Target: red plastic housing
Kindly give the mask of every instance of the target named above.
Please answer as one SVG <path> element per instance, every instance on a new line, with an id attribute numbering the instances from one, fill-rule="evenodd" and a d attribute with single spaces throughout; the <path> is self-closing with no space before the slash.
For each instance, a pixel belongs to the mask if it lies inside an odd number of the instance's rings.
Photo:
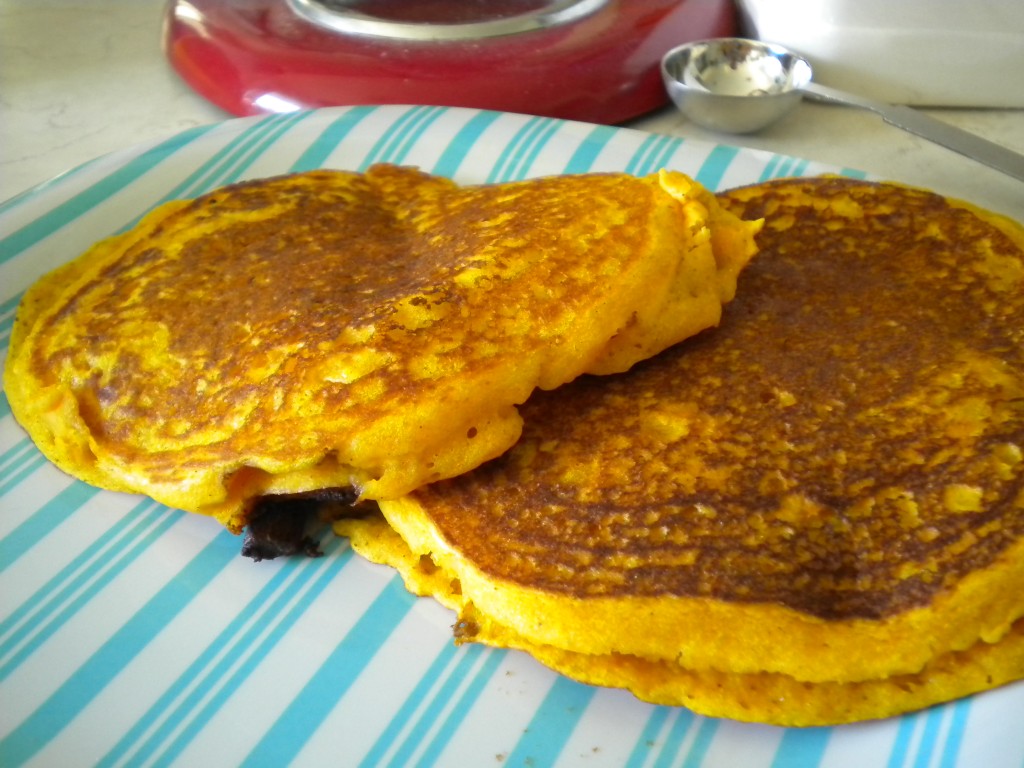
<path id="1" fill-rule="evenodd" d="M 483 108 L 610 124 L 625 121 L 663 106 L 668 101 L 659 72 L 660 57 L 671 47 L 689 41 L 736 34 L 736 14 L 731 0 L 612 0 L 601 10 L 563 25 L 497 37 L 444 41 L 413 41 L 345 34 L 302 17 L 283 0 L 174 0 L 166 7 L 164 48 L 173 67 L 191 87 L 208 100 L 234 114 L 247 115 L 327 106 L 365 104 L 426 104 Z M 403 4 L 414 13 L 421 1 Z"/>

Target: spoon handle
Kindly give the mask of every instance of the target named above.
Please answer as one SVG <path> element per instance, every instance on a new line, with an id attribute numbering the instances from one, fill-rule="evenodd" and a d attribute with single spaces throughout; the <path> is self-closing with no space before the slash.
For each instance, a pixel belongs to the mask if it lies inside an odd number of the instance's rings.
<path id="1" fill-rule="evenodd" d="M 909 107 L 880 102 L 812 82 L 802 87 L 802 91 L 813 100 L 859 107 L 877 113 L 888 123 L 966 156 L 1024 182 L 1024 156 L 1005 147 L 936 119 Z"/>

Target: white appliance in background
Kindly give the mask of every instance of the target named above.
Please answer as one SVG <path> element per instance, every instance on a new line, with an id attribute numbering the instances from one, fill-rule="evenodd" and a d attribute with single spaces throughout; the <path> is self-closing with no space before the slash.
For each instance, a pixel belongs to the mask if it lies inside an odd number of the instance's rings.
<path id="1" fill-rule="evenodd" d="M 805 55 L 813 66 L 815 81 L 887 102 L 926 106 L 1024 108 L 1024 0 L 737 0 L 743 35 L 783 45 Z"/>

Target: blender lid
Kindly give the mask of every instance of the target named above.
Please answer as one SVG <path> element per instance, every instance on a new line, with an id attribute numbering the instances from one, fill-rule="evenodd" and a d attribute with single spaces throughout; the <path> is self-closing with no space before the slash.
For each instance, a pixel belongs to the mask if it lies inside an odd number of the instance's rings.
<path id="1" fill-rule="evenodd" d="M 415 4 L 403 4 L 400 10 L 394 0 L 286 0 L 296 14 L 314 23 L 346 34 L 407 40 L 436 41 L 477 39 L 523 33 L 573 22 L 608 5 L 609 0 L 560 0 L 494 3 L 490 2 L 421 3 L 419 10 Z"/>

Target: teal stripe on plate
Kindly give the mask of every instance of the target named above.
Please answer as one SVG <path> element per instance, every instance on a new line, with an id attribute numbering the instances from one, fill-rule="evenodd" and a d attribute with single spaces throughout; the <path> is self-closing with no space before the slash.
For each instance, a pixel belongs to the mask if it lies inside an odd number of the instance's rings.
<path id="1" fill-rule="evenodd" d="M 293 164 L 291 169 L 294 173 L 321 168 L 328 157 L 349 134 L 369 115 L 379 108 L 375 106 L 357 106 L 348 110 L 337 119 L 330 123 Z"/>
<path id="2" fill-rule="evenodd" d="M 902 768 L 906 761 L 910 744 L 916 728 L 917 720 L 917 715 L 906 715 L 900 718 L 895 740 L 891 750 L 887 766 L 889 768 Z"/>
<path id="3" fill-rule="evenodd" d="M 566 165 L 564 171 L 566 173 L 582 173 L 590 170 L 603 149 L 620 130 L 610 126 L 599 125 L 593 128 L 576 149 Z"/>
<path id="4" fill-rule="evenodd" d="M 721 721 L 711 718 L 702 718 L 696 735 L 683 764 L 683 768 L 699 768 L 702 764 L 713 741 Z"/>
<path id="5" fill-rule="evenodd" d="M 671 157 L 678 151 L 679 147 L 683 145 L 683 140 L 678 138 L 671 138 L 669 141 L 665 142 L 660 151 L 652 156 L 644 174 L 645 175 L 656 173 L 668 165 Z"/>
<path id="6" fill-rule="evenodd" d="M 795 158 L 787 156 L 781 156 L 773 174 L 773 178 L 783 178 L 791 176 L 792 174 L 791 170 L 795 162 Z"/>
<path id="7" fill-rule="evenodd" d="M 665 739 L 658 756 L 653 765 L 654 768 L 668 768 L 675 763 L 681 750 L 684 739 L 696 721 L 696 716 L 688 710 L 679 708 L 676 712 L 676 716 Z"/>
<path id="8" fill-rule="evenodd" d="M 337 703 L 359 676 L 375 654 L 414 605 L 416 598 L 405 590 L 402 580 L 396 574 L 277 720 L 253 748 L 243 762 L 244 766 L 270 766 L 274 768 L 288 764 L 300 751 Z"/>
<path id="9" fill-rule="evenodd" d="M 225 530 L 203 548 L 182 570 L 137 612 L 45 701 L 0 742 L 0 753 L 7 765 L 19 765 L 29 760 L 66 727 L 194 597 L 194 586 L 209 584 L 237 555 L 237 538 Z"/>
<path id="10" fill-rule="evenodd" d="M 957 763 L 963 740 L 967 728 L 971 704 L 971 698 L 965 698 L 952 703 L 952 717 L 945 744 L 941 757 L 939 768 L 954 768 Z"/>
<path id="11" fill-rule="evenodd" d="M 386 727 L 381 732 L 377 740 L 360 762 L 360 766 L 378 766 L 401 734 L 406 729 L 416 713 L 424 707 L 428 695 L 451 666 L 458 662 L 459 653 L 454 643 L 446 643 L 425 672 Z"/>
<path id="12" fill-rule="evenodd" d="M 295 112 L 268 116 L 253 122 L 213 154 L 178 185 L 162 196 L 158 205 L 172 200 L 190 199 L 218 187 L 238 180 L 249 167 L 288 130 L 300 121 L 309 116 L 309 112 Z M 135 225 L 142 216 L 138 216 L 123 227 L 123 231 Z"/>
<path id="13" fill-rule="evenodd" d="M 25 295 L 25 291 L 20 290 L 0 305 L 0 325 L 0 352 L 6 351 L 10 341 L 10 336 L 14 329 L 14 319 L 17 315 L 17 308 L 18 304 L 22 303 L 22 299 Z M 0 416 L 4 415 L 0 412 Z"/>
<path id="14" fill-rule="evenodd" d="M 11 409 L 10 404 L 4 392 L 0 391 L 0 418 L 4 418 L 11 415 Z"/>
<path id="15" fill-rule="evenodd" d="M 502 113 L 484 110 L 479 112 L 463 125 L 446 147 L 432 169 L 433 174 L 442 176 L 451 177 L 455 175 L 468 153 L 488 128 L 500 117 Z"/>
<path id="16" fill-rule="evenodd" d="M 131 184 L 196 139 L 208 132 L 214 126 L 200 126 L 183 132 L 147 150 L 140 155 L 126 162 L 116 170 L 86 189 L 0 240 L 0 263 L 4 263 L 31 247 Z"/>
<path id="17" fill-rule="evenodd" d="M 797 177 L 801 175 L 806 168 L 809 162 L 795 157 L 791 157 L 787 159 L 782 175 L 786 177 Z"/>
<path id="18" fill-rule="evenodd" d="M 506 143 L 501 152 L 495 161 L 487 178 L 487 183 L 493 183 L 505 180 L 509 177 L 510 171 L 506 168 L 514 163 L 516 158 L 521 151 L 521 146 L 531 140 L 533 135 L 543 128 L 546 118 L 535 117 L 528 120 L 524 125 L 519 128 L 511 140 Z"/>
<path id="19" fill-rule="evenodd" d="M 6 351 L 9 345 L 9 341 L 12 333 L 14 321 L 14 317 L 12 316 L 0 321 L 0 352 Z"/>
<path id="20" fill-rule="evenodd" d="M 25 437 L 18 441 L 0 455 L 0 478 L 4 477 L 30 458 L 41 455 L 29 438 Z"/>
<path id="21" fill-rule="evenodd" d="M 310 112 L 297 112 L 278 115 L 272 115 L 255 122 L 210 157 L 182 182 L 161 197 L 157 204 L 179 199 L 188 199 L 213 189 L 239 180 L 250 167 L 287 132 L 314 113 Z M 120 186 L 112 190 L 106 190 L 106 194 L 90 199 L 88 205 L 83 204 L 77 215 L 99 204 L 111 194 L 121 190 Z M 138 215 L 119 229 L 125 231 L 138 223 L 143 215 Z M 5 303 L 17 303 L 21 295 Z"/>
<path id="22" fill-rule="evenodd" d="M 674 765 L 680 765 L 684 768 L 698 768 L 702 763 L 713 740 L 719 724 L 715 719 L 699 717 L 686 710 L 680 708 L 654 763 L 652 768 L 667 768 Z M 679 757 L 685 740 L 693 732 L 693 738 L 680 764 Z"/>
<path id="23" fill-rule="evenodd" d="M 817 768 L 820 764 L 831 737 L 832 729 L 828 727 L 812 727 L 808 728 L 790 728 L 785 730 L 772 763 L 773 768 Z"/>
<path id="24" fill-rule="evenodd" d="M 523 145 L 523 151 L 519 157 L 516 166 L 505 179 L 509 180 L 521 180 L 527 177 L 538 156 L 550 140 L 560 129 L 563 123 L 555 120 L 548 120 L 542 126 L 542 130 L 535 135 L 528 145 Z"/>
<path id="25" fill-rule="evenodd" d="M 505 652 L 473 645 L 460 650 L 452 643 L 446 643 L 359 765 L 367 767 L 380 765 L 404 732 L 408 732 L 394 755 L 387 761 L 387 765 L 404 765 L 420 747 L 443 713 L 459 684 L 463 682 L 474 667 L 479 667 L 416 762 L 421 765 L 432 765 L 457 731 L 505 657 Z M 481 656 L 485 662 L 479 664 Z"/>
<path id="26" fill-rule="evenodd" d="M 4 301 L 3 303 L 0 303 L 0 315 L 6 315 L 9 313 L 13 316 L 21 300 L 22 294 L 18 293 Z"/>
<path id="27" fill-rule="evenodd" d="M 775 174 L 775 170 L 779 165 L 782 159 L 782 155 L 772 155 L 759 177 L 758 179 L 758 183 L 763 183 L 773 178 Z"/>
<path id="28" fill-rule="evenodd" d="M 322 558 L 285 563 L 285 578 L 263 590 L 263 600 L 254 600 L 245 608 L 248 617 L 262 613 L 259 620 L 232 643 L 233 638 L 247 621 L 238 618 L 204 653 L 206 664 L 195 663 L 181 682 L 184 691 L 192 681 L 196 683 L 184 698 L 131 758 L 132 763 L 151 762 L 156 765 L 171 765 L 239 688 L 292 630 L 296 623 L 351 560 L 352 554 L 345 541 L 334 539 Z M 211 659 L 219 657 L 218 663 L 204 675 L 200 674 Z"/>
<path id="29" fill-rule="evenodd" d="M 358 170 L 363 171 L 375 163 L 382 162 L 400 163 L 405 157 L 409 150 L 425 129 L 443 114 L 447 109 L 440 107 L 419 106 L 411 109 L 400 116 L 375 143 L 360 165 Z"/>
<path id="30" fill-rule="evenodd" d="M 60 523 L 99 493 L 98 489 L 81 482 L 76 481 L 47 502 L 0 541 L 0 574 L 4 571 L 47 535 Z"/>
<path id="31" fill-rule="evenodd" d="M 385 162 L 397 154 L 399 147 L 406 136 L 415 132 L 423 119 L 431 114 L 434 108 L 427 106 L 417 106 L 403 112 L 384 132 L 377 140 L 367 153 L 359 166 L 359 170 L 363 171 L 376 162 Z"/>
<path id="32" fill-rule="evenodd" d="M 434 692 L 409 731 L 387 764 L 395 766 L 407 766 L 448 709 L 448 714 L 416 762 L 417 765 L 431 766 L 457 730 L 504 657 L 504 653 L 479 645 L 471 645 L 457 652 L 458 662 L 448 669 L 440 686 L 433 688 Z M 373 753 L 384 755 L 390 745 L 382 739 L 377 741 L 383 749 L 374 748 L 360 764 L 368 766 L 375 764 Z M 461 687 L 462 692 L 453 706 L 449 706 Z"/>
<path id="33" fill-rule="evenodd" d="M 311 116 L 313 112 L 301 111 L 264 118 L 268 128 L 265 134 L 253 137 L 254 140 L 238 152 L 233 164 L 227 166 L 222 170 L 219 178 L 212 179 L 205 185 L 195 191 L 201 193 L 213 188 L 239 181 L 248 169 L 270 149 L 277 144 L 282 137 L 297 125 Z"/>
<path id="34" fill-rule="evenodd" d="M 5 478 L 31 460 L 41 456 L 34 443 L 28 437 L 24 437 L 12 445 L 0 455 L 0 478 Z"/>
<path id="35" fill-rule="evenodd" d="M 18 290 L 16 293 L 0 306 L 0 315 L 3 319 L 0 323 L 0 334 L 3 338 L 0 341 L 0 352 L 6 351 L 9 345 L 14 323 L 17 315 L 17 309 L 24 295 L 24 290 Z"/>
<path id="36" fill-rule="evenodd" d="M 624 768 L 640 768 L 645 764 L 653 749 L 669 715 L 676 710 L 661 706 L 655 706 L 652 710 L 643 730 L 634 746 Z"/>
<path id="37" fill-rule="evenodd" d="M 274 115 L 253 122 L 227 143 L 211 155 L 180 183 L 165 194 L 160 202 L 182 199 L 188 199 L 214 186 L 249 152 L 251 147 L 256 143 L 286 116 Z"/>
<path id="38" fill-rule="evenodd" d="M 486 649 L 482 646 L 471 645 L 458 654 L 458 661 L 448 672 L 423 711 L 389 762 L 389 765 L 399 766 L 408 765 L 412 756 L 425 739 L 428 733 L 440 717 L 442 712 Z"/>
<path id="39" fill-rule="evenodd" d="M 680 708 L 652 768 L 666 768 L 678 764 L 685 768 L 698 768 L 702 763 L 718 729 L 719 721 L 711 718 L 699 717 L 686 710 Z M 679 756 L 686 738 L 692 733 L 693 737 L 681 764 L 679 762 Z"/>
<path id="40" fill-rule="evenodd" d="M 62 602 L 66 591 L 92 578 L 95 572 L 96 562 L 87 570 L 82 570 L 111 546 L 112 542 L 119 541 L 125 529 L 147 523 L 147 517 L 139 518 L 138 514 L 154 503 L 147 500 L 138 505 L 131 513 L 117 520 L 115 524 L 34 592 L 24 603 L 13 610 L 0 624 L 0 658 L 5 657 L 33 626 L 38 624 L 55 609 L 56 605 Z M 31 621 L 28 625 L 22 624 L 31 614 Z"/>
<path id="41" fill-rule="evenodd" d="M 42 466 L 46 465 L 47 460 L 34 446 L 27 438 L 19 444 L 22 450 L 20 454 L 12 459 L 10 465 L 6 466 L 3 471 L 4 476 L 0 483 L 0 497 L 8 493 Z"/>
<path id="42" fill-rule="evenodd" d="M 201 178 L 190 187 L 185 188 L 184 196 L 189 197 L 206 192 L 214 188 L 239 181 L 247 170 L 269 149 L 277 144 L 281 137 L 301 122 L 310 117 L 314 113 L 301 111 L 268 116 L 246 133 L 244 141 L 234 140 L 228 145 L 231 150 L 221 163 L 209 169 L 208 178 Z"/>
<path id="43" fill-rule="evenodd" d="M 488 649 L 486 660 L 477 672 L 420 758 L 418 765 L 426 767 L 437 763 L 438 758 L 460 727 L 482 693 L 487 684 L 493 677 L 506 655 L 504 651 Z"/>
<path id="44" fill-rule="evenodd" d="M 393 148 L 386 157 L 387 162 L 399 164 L 403 163 L 412 149 L 426 132 L 428 128 L 446 112 L 448 108 L 434 107 L 425 113 L 402 136 L 398 138 Z"/>
<path id="45" fill-rule="evenodd" d="M 163 196 L 156 205 L 174 200 L 191 199 L 225 185 L 238 181 L 250 167 L 288 131 L 311 114 L 310 112 L 294 112 L 268 116 L 252 124 L 198 167 L 189 177 Z M 143 211 L 118 230 L 124 232 L 138 224 L 147 211 Z"/>
<path id="46" fill-rule="evenodd" d="M 562 124 L 549 118 L 535 117 L 527 121 L 516 133 L 512 140 L 506 144 L 496 161 L 487 179 L 488 183 L 503 182 L 523 178 L 528 170 L 530 163 L 538 151 L 535 147 L 542 146 Z"/>
<path id="47" fill-rule="evenodd" d="M 867 172 L 857 169 L 844 168 L 839 171 L 840 175 L 850 178 L 862 180 L 866 179 L 868 175 Z"/>
<path id="48" fill-rule="evenodd" d="M 132 726 L 112 749 L 97 764 L 101 766 L 117 764 L 129 757 L 133 763 L 151 755 L 165 735 L 176 727 L 188 712 L 198 690 L 205 691 L 213 681 L 223 675 L 222 666 L 233 661 L 231 653 L 241 641 L 237 638 L 253 618 L 266 609 L 267 602 L 295 572 L 286 567 L 279 570 L 258 593 L 232 620 L 175 681 Z M 219 665 L 212 667 L 218 657 L 222 657 Z M 141 746 L 137 746 L 145 737 L 146 741 Z"/>
<path id="49" fill-rule="evenodd" d="M 111 765 L 119 763 L 128 756 L 134 763 L 148 758 L 173 732 L 190 713 L 197 702 L 215 685 L 226 676 L 241 650 L 252 645 L 259 634 L 267 628 L 265 622 L 251 623 L 257 617 L 264 615 L 275 616 L 279 603 L 268 609 L 274 596 L 288 585 L 293 590 L 313 577 L 314 571 L 310 566 L 314 561 L 302 560 L 297 567 L 287 562 L 235 616 L 231 621 L 175 681 L 133 725 L 122 738 L 100 761 L 98 765 Z M 332 575 L 350 559 L 347 549 L 338 560 L 337 567 L 331 571 Z M 299 575 L 299 584 L 295 583 L 296 571 Z"/>
<path id="50" fill-rule="evenodd" d="M 926 711 L 924 727 L 921 738 L 918 744 L 917 753 L 913 764 L 914 768 L 926 768 L 931 764 L 933 755 L 938 739 L 946 709 L 945 707 L 937 706 Z"/>
<path id="51" fill-rule="evenodd" d="M 559 675 L 505 763 L 510 766 L 530 765 L 534 768 L 553 765 L 557 759 L 596 692 L 595 688 L 581 684 L 566 677 Z"/>
<path id="52" fill-rule="evenodd" d="M 651 135 L 647 137 L 631 158 L 625 172 L 638 176 L 645 176 L 655 172 L 664 167 L 670 157 L 683 143 L 683 139 L 662 135 Z"/>
<path id="53" fill-rule="evenodd" d="M 634 175 L 640 175 L 640 169 L 645 165 L 645 160 L 652 151 L 652 148 L 665 138 L 656 134 L 649 134 L 643 140 L 631 156 L 624 169 L 625 172 Z"/>
<path id="54" fill-rule="evenodd" d="M 116 578 L 171 527 L 179 516 L 168 508 L 146 499 L 50 580 L 4 622 L 2 636 L 31 613 L 30 620 L 5 637 L 0 647 L 0 681 L 4 680 L 26 659 L 39 650 L 42 645 Z"/>
<path id="55" fill-rule="evenodd" d="M 377 139 L 364 156 L 358 167 L 358 171 L 364 171 L 372 164 L 379 161 L 379 158 L 387 152 L 394 139 L 395 134 L 405 131 L 409 122 L 414 120 L 428 107 L 418 106 L 402 112 L 383 132 Z"/>
<path id="56" fill-rule="evenodd" d="M 718 191 L 721 185 L 722 180 L 730 165 L 741 150 L 736 147 L 717 145 L 709 154 L 695 176 L 695 180 L 711 191 Z"/>
<path id="57" fill-rule="evenodd" d="M 0 203 L 0 215 L 19 206 L 26 200 L 35 197 L 43 192 L 79 175 L 105 158 L 101 155 L 61 173 L 54 177 L 34 186 L 30 187 Z"/>

